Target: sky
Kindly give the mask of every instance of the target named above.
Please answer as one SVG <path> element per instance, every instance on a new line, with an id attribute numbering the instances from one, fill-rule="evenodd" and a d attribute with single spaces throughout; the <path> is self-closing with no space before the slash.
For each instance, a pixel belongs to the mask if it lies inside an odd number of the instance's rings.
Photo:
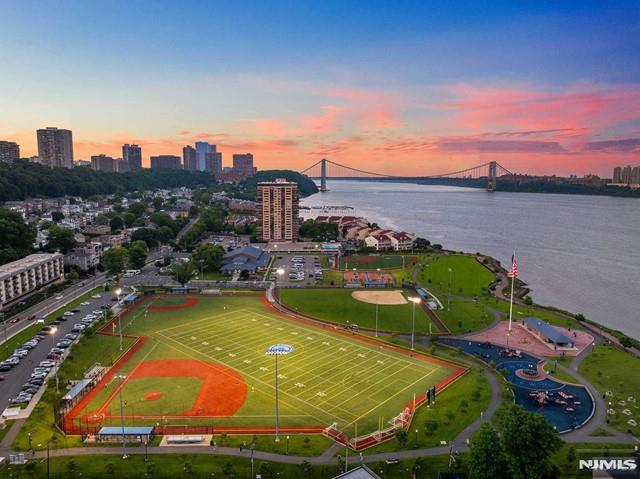
<path id="1" fill-rule="evenodd" d="M 75 159 L 87 159 L 100 152 L 119 158 L 123 142 L 142 145 L 144 164 L 154 154 L 180 154 L 184 145 L 204 140 L 217 144 L 227 166 L 233 153 L 253 152 L 257 167 L 303 169 L 322 158 L 370 171 L 392 174 L 429 175 L 460 169 L 495 160 L 514 173 L 565 175 L 593 173 L 608 177 L 616 164 L 640 164 L 640 3 L 636 1 L 386 1 L 164 1 L 52 1 L 3 0 L 0 18 L 0 139 L 19 142 L 23 156 L 37 155 L 35 129 L 51 126 L 73 130 Z"/>

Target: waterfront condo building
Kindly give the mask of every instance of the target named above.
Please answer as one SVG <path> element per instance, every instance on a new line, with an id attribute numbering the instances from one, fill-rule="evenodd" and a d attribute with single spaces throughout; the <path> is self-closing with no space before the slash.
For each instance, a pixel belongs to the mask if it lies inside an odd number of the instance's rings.
<path id="1" fill-rule="evenodd" d="M 142 156 L 141 147 L 135 144 L 126 144 L 122 146 L 122 159 L 126 165 L 121 171 L 128 171 L 140 169 L 142 168 Z"/>
<path id="2" fill-rule="evenodd" d="M 19 145 L 13 142 L 5 141 L 0 140 L 0 162 L 10 163 L 20 158 L 20 152 Z"/>
<path id="3" fill-rule="evenodd" d="M 103 154 L 91 156 L 91 168 L 96 171 L 113 172 L 117 172 L 116 165 L 116 161 L 111 157 L 107 156 Z"/>
<path id="4" fill-rule="evenodd" d="M 262 241 L 296 241 L 298 237 L 298 220 L 299 204 L 298 187 L 296 183 L 290 182 L 285 179 L 277 179 L 273 182 L 262 182 L 257 185 L 258 218 L 257 227 L 257 238 Z"/>
<path id="5" fill-rule="evenodd" d="M 180 157 L 172 155 L 160 155 L 156 156 L 150 156 L 150 163 L 151 169 L 182 169 L 181 166 Z"/>
<path id="6" fill-rule="evenodd" d="M 42 287 L 64 278 L 64 264 L 63 255 L 59 253 L 37 253 L 25 257 L 19 260 L 0 266 L 0 309 L 34 292 Z"/>
<path id="7" fill-rule="evenodd" d="M 58 167 L 73 168 L 73 148 L 72 131 L 53 127 L 46 128 L 37 130 L 38 154 L 41 163 L 50 167 Z"/>
<path id="8" fill-rule="evenodd" d="M 188 171 L 198 171 L 198 162 L 197 153 L 195 149 L 190 145 L 186 145 L 183 149 L 183 168 Z"/>

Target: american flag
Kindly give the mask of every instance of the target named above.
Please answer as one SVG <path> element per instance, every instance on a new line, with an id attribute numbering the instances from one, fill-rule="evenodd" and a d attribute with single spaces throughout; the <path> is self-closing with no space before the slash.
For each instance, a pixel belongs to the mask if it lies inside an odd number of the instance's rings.
<path id="1" fill-rule="evenodd" d="M 514 252 L 512 256 L 512 267 L 510 272 L 508 272 L 508 277 L 515 278 L 519 277 L 518 276 L 518 270 L 516 257 Z"/>

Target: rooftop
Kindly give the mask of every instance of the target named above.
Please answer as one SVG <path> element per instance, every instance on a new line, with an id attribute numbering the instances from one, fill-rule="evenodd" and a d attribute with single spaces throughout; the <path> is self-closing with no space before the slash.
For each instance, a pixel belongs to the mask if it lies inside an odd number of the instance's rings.
<path id="1" fill-rule="evenodd" d="M 572 341 L 547 322 L 535 317 L 528 317 L 523 320 L 526 325 L 531 328 L 534 329 L 540 333 L 545 337 L 555 343 L 571 343 Z"/>
<path id="2" fill-rule="evenodd" d="M 61 253 L 36 253 L 7 264 L 0 266 L 0 276 L 7 274 L 11 275 L 50 260 L 62 257 Z"/>

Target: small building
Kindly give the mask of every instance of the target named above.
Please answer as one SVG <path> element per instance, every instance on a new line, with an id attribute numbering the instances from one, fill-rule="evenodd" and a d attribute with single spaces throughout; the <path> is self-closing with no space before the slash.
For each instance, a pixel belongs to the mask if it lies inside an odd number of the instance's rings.
<path id="1" fill-rule="evenodd" d="M 360 465 L 339 475 L 334 477 L 334 479 L 380 479 L 380 476 L 376 474 L 369 468 L 365 465 Z"/>
<path id="2" fill-rule="evenodd" d="M 153 427 L 148 426 L 139 427 L 123 426 L 114 426 L 112 427 L 102 427 L 97 434 L 96 437 L 97 442 L 122 442 L 123 436 L 126 443 L 148 443 L 153 433 Z"/>
<path id="3" fill-rule="evenodd" d="M 268 265 L 271 259 L 270 254 L 258 248 L 250 246 L 244 246 L 228 252 L 224 255 L 222 267 L 220 269 L 221 272 L 230 274 L 236 271 L 245 271 L 252 273 L 265 269 Z"/>
<path id="4" fill-rule="evenodd" d="M 570 349 L 574 348 L 574 342 L 569 338 L 563 334 L 550 324 L 536 317 L 528 317 L 523 319 L 523 324 L 525 328 L 535 336 L 548 345 L 552 346 L 556 349 L 560 348 L 565 349 Z"/>

